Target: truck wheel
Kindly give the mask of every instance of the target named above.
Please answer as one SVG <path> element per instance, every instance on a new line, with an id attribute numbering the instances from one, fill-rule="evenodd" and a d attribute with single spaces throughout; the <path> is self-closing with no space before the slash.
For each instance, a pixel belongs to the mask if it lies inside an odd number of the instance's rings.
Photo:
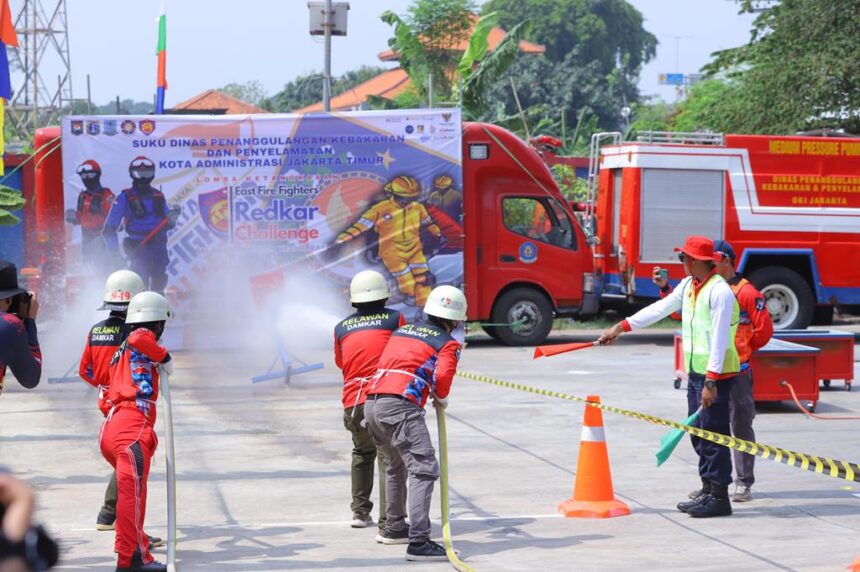
<path id="1" fill-rule="evenodd" d="M 537 345 L 544 341 L 552 328 L 553 320 L 553 311 L 551 303 L 542 293 L 530 288 L 515 288 L 505 293 L 496 301 L 492 314 L 492 322 L 497 323 L 513 324 L 510 326 L 494 326 L 499 340 L 506 345 L 515 346 Z"/>
<path id="2" fill-rule="evenodd" d="M 748 279 L 763 293 L 775 329 L 804 329 L 811 323 L 815 309 L 815 300 L 813 294 L 805 280 L 797 273 L 789 269 L 780 267 L 765 267 L 754 271 Z"/>

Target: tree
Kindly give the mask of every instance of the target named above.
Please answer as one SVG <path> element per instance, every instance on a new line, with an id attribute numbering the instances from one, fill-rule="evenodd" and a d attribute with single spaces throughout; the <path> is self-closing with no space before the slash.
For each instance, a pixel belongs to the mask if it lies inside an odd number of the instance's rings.
<path id="1" fill-rule="evenodd" d="M 477 4 L 473 0 L 416 0 L 408 9 L 405 18 L 388 9 L 380 18 L 394 28 L 394 35 L 389 41 L 389 47 L 397 52 L 401 67 L 409 73 L 411 81 L 422 94 L 427 92 L 429 75 L 433 74 L 433 88 L 436 93 L 448 95 L 452 92 L 459 56 L 456 48 L 469 37 L 476 17 Z"/>
<path id="2" fill-rule="evenodd" d="M 860 42 L 857 37 L 860 26 L 860 0 L 783 0 L 757 15 L 753 25 L 750 43 L 743 46 L 714 54 L 714 60 L 703 69 L 712 77 L 722 78 L 728 87 L 724 98 L 710 102 L 708 114 L 731 117 L 731 130 L 739 132 L 783 134 L 820 127 L 836 127 L 860 134 Z M 753 12 L 752 0 L 741 0 L 741 12 Z"/>
<path id="3" fill-rule="evenodd" d="M 559 136 L 562 129 L 562 109 L 565 124 L 570 126 L 584 111 L 588 126 L 592 124 L 590 118 L 596 117 L 596 128 L 607 130 L 620 128 L 622 120 L 620 113 L 622 107 L 636 104 L 640 98 L 637 86 L 640 68 L 655 55 L 657 41 L 653 34 L 644 29 L 642 15 L 625 0 L 558 0 L 551 2 L 532 0 L 489 0 L 483 7 L 484 11 L 498 11 L 500 27 L 508 27 L 526 17 L 532 19 L 533 25 L 527 39 L 545 46 L 547 51 L 543 57 L 520 55 L 517 60 L 491 89 L 488 98 L 495 117 L 516 115 L 518 111 L 511 84 L 513 78 L 518 96 L 527 116 L 534 117 L 544 130 Z M 591 133 L 581 133 L 586 139 Z M 489 113 L 483 119 L 492 119 Z"/>
<path id="4" fill-rule="evenodd" d="M 262 106 L 268 100 L 268 96 L 261 82 L 252 79 L 244 84 L 230 83 L 221 88 L 221 91 L 246 103 L 257 106 Z"/>

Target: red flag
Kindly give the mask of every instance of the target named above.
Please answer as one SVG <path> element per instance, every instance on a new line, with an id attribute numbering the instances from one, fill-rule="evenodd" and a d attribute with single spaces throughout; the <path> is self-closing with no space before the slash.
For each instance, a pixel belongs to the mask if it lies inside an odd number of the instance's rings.
<path id="1" fill-rule="evenodd" d="M 537 346 L 534 353 L 533 359 L 538 359 L 539 357 L 546 356 L 548 357 L 572 351 L 593 347 L 598 345 L 598 341 L 592 342 L 560 344 Z"/>

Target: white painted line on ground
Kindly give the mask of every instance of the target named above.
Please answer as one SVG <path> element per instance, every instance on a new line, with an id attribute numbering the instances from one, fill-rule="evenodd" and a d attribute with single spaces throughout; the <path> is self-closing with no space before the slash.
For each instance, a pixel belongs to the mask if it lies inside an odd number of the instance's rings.
<path id="1" fill-rule="evenodd" d="M 331 526 L 344 526 L 349 525 L 352 521 L 306 521 L 304 522 L 283 522 L 261 523 L 237 524 L 219 524 L 199 525 L 200 528 L 219 529 L 287 527 L 320 526 L 318 527 Z M 451 519 L 452 522 L 479 521 L 513 520 L 518 519 L 534 519 L 563 518 L 561 514 L 554 513 L 552 514 L 522 515 L 506 515 L 486 517 L 455 517 Z M 85 528 L 64 527 L 71 532 L 97 532 L 94 527 L 90 526 Z M 152 526 L 147 525 L 147 529 L 156 530 L 166 527 Z M 439 524 L 435 519 L 432 523 Z M 182 529 L 182 525 L 178 528 Z"/>

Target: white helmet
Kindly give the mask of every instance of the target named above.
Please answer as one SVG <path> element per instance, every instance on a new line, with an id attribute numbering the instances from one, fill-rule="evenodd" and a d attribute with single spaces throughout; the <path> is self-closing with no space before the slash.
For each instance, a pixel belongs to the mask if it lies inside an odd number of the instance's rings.
<path id="1" fill-rule="evenodd" d="M 462 321 L 466 320 L 467 302 L 465 296 L 458 288 L 448 285 L 442 285 L 433 289 L 430 294 L 424 308 L 424 313 L 428 315 L 455 321 Z"/>
<path id="2" fill-rule="evenodd" d="M 137 274 L 129 270 L 120 270 L 111 274 L 106 280 L 104 289 L 103 304 L 99 309 L 121 311 L 125 310 L 133 297 L 145 289 L 143 281 Z"/>
<path id="3" fill-rule="evenodd" d="M 378 272 L 370 270 L 364 270 L 355 275 L 351 281 L 350 286 L 350 303 L 364 303 L 383 300 L 388 298 L 390 294 L 388 284 L 383 275 Z"/>
<path id="4" fill-rule="evenodd" d="M 171 317 L 171 314 L 168 301 L 160 294 L 150 291 L 144 291 L 134 296 L 128 306 L 126 324 L 132 324 L 165 321 Z"/>

